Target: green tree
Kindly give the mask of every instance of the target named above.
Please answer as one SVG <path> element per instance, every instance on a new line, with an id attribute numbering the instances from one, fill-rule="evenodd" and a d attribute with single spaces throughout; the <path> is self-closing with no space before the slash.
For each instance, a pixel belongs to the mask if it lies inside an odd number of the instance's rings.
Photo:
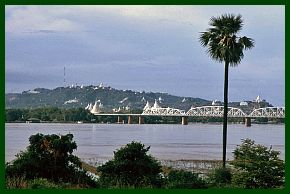
<path id="1" fill-rule="evenodd" d="M 101 173 L 100 178 L 101 185 L 104 187 L 120 187 L 118 188 L 127 187 L 139 188 L 142 187 L 161 187 L 161 178 L 160 174 L 161 170 L 161 165 L 156 159 L 146 153 L 149 151 L 150 147 L 145 148 L 145 145 L 134 141 L 114 152 L 114 158 L 103 165 L 98 167 L 97 170 Z"/>
<path id="2" fill-rule="evenodd" d="M 30 136 L 29 140 L 30 144 L 27 148 L 27 150 L 18 154 L 16 159 L 6 166 L 6 177 L 25 177 L 26 179 L 45 178 L 57 182 L 62 181 L 93 186 L 96 184 L 87 176 L 85 171 L 81 169 L 81 163 L 78 157 L 74 156 L 72 153 L 77 147 L 76 143 L 73 140 L 73 134 L 61 135 L 44 135 L 38 133 L 38 134 Z"/>
<path id="3" fill-rule="evenodd" d="M 22 116 L 22 114 L 21 110 L 17 109 L 7 109 L 5 112 L 5 121 L 7 122 L 20 120 Z"/>
<path id="4" fill-rule="evenodd" d="M 253 39 L 244 36 L 242 37 L 238 37 L 237 34 L 242 29 L 243 23 L 242 16 L 238 15 L 236 16 L 232 14 L 225 14 L 219 17 L 211 17 L 209 25 L 211 26 L 206 32 L 202 32 L 199 38 L 202 46 L 208 47 L 207 51 L 211 58 L 216 61 L 225 63 L 224 84 L 224 99 L 223 138 L 223 165 L 225 168 L 226 154 L 227 132 L 227 123 L 228 101 L 228 70 L 229 66 L 237 66 L 241 61 L 244 55 L 243 50 L 252 48 L 254 45 Z"/>
<path id="5" fill-rule="evenodd" d="M 285 164 L 283 160 L 279 159 L 279 152 L 278 152 L 259 144 L 255 144 L 255 142 L 249 139 L 245 139 L 247 140 L 242 140 L 242 144 L 237 147 L 234 151 L 234 160 L 231 162 L 238 171 L 233 175 L 233 183 L 239 187 L 248 188 L 272 188 L 284 186 L 285 176 Z"/>

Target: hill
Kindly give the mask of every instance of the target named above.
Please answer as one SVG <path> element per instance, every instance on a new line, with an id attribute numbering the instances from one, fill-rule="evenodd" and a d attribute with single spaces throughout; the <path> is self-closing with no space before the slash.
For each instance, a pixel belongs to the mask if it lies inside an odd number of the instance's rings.
<path id="1" fill-rule="evenodd" d="M 92 86 L 59 87 L 52 89 L 38 88 L 20 93 L 8 93 L 5 95 L 6 109 L 25 108 L 29 109 L 32 108 L 55 107 L 68 109 L 71 108 L 78 108 L 80 107 L 85 108 L 89 103 L 93 103 L 98 100 L 103 106 L 104 111 L 112 111 L 112 109 L 129 109 L 133 110 L 138 109 L 143 109 L 147 101 L 154 104 L 155 98 L 162 107 L 172 107 L 187 110 L 192 106 L 202 106 L 211 104 L 211 101 L 199 98 L 185 97 L 181 97 L 168 94 L 167 93 L 141 92 L 129 90 L 119 90 L 111 87 L 97 86 L 90 85 Z"/>
<path id="2" fill-rule="evenodd" d="M 67 109 L 74 108 L 84 108 L 90 103 L 94 104 L 95 100 L 102 104 L 104 112 L 111 112 L 113 109 L 118 110 L 142 110 L 148 100 L 152 105 L 156 99 L 161 107 L 169 107 L 181 109 L 187 111 L 193 106 L 197 107 L 200 106 L 212 105 L 212 101 L 199 98 L 174 96 L 166 93 L 152 92 L 143 92 L 128 90 L 120 90 L 110 87 L 106 87 L 101 84 L 98 86 L 82 86 L 62 87 L 58 87 L 54 89 L 37 88 L 33 90 L 24 91 L 21 93 L 8 93 L 5 95 L 6 109 L 15 109 L 20 108 L 29 109 L 49 107 L 55 107 Z M 240 106 L 240 102 L 230 102 L 228 106 L 238 107 L 246 112 L 250 112 L 255 108 L 273 106 L 264 100 L 258 103 L 251 101 L 246 101 L 247 106 Z M 222 105 L 222 102 L 216 102 L 216 105 Z"/>

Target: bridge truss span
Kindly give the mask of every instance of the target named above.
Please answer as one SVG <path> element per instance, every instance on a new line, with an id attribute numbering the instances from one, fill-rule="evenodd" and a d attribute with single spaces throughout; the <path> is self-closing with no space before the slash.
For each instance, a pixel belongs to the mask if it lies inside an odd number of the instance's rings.
<path id="1" fill-rule="evenodd" d="M 166 108 L 152 108 L 144 109 L 142 115 L 148 115 L 165 116 L 183 116 L 185 115 L 185 111 L 183 110 L 173 108 L 169 108 L 170 107 Z"/>
<path id="2" fill-rule="evenodd" d="M 186 116 L 194 116 L 211 117 L 223 117 L 224 107 L 222 106 L 204 106 L 200 107 L 194 107 L 189 110 L 186 114 Z M 247 116 L 241 109 L 232 107 L 228 107 L 228 117 L 245 117 Z"/>
<path id="3" fill-rule="evenodd" d="M 253 112 L 249 114 L 249 117 L 254 117 L 252 118 L 259 117 L 276 118 L 285 118 L 285 107 L 268 107 L 264 108 L 261 108 L 253 110 Z"/>

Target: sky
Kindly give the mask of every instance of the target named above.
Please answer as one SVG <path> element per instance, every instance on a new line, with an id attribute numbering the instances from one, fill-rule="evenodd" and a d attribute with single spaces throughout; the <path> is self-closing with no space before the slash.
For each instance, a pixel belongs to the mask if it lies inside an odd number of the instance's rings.
<path id="1" fill-rule="evenodd" d="M 136 91 L 157 92 L 162 92 L 180 96 L 203 98 L 209 100 L 218 100 L 223 101 L 224 64 L 212 60 L 206 52 L 206 48 L 202 47 L 199 41 L 200 32 L 206 31 L 209 27 L 209 21 L 211 17 L 226 14 L 241 14 L 244 22 L 243 28 L 237 36 L 246 36 L 255 40 L 255 47 L 244 52 L 244 58 L 237 67 L 231 67 L 229 71 L 229 101 L 253 100 L 259 95 L 273 105 L 285 107 L 285 6 L 276 5 L 242 6 L 196 6 L 178 6 L 174 5 L 162 6 L 99 6 L 50 6 L 46 5 L 38 6 L 29 6 L 5 6 L 5 13 L 5 93 L 19 92 L 40 87 L 53 89 L 60 86 L 79 85 L 99 85 L 102 81 L 104 85 L 119 89 L 128 89 Z M 65 84 L 64 81 L 64 66 L 65 68 Z"/>

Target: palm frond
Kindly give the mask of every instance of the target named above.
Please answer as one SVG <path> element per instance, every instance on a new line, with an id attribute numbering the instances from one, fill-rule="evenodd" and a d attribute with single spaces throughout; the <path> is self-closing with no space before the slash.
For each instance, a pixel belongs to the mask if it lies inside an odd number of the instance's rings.
<path id="1" fill-rule="evenodd" d="M 242 44 L 244 47 L 244 49 L 252 49 L 250 48 L 254 47 L 254 40 L 250 38 L 244 36 L 238 39 L 240 40 L 238 42 Z"/>
<path id="2" fill-rule="evenodd" d="M 244 57 L 243 50 L 249 49 L 254 47 L 254 40 L 250 38 L 244 36 L 239 38 L 235 35 L 242 29 L 243 23 L 242 16 L 238 15 L 236 16 L 232 14 L 224 14 L 218 17 L 211 17 L 209 23 L 211 27 L 207 29 L 207 31 L 200 34 L 199 40 L 202 46 L 208 47 L 207 52 L 211 58 L 219 62 L 223 62 L 228 61 L 231 66 L 235 66 L 239 64 Z"/>

